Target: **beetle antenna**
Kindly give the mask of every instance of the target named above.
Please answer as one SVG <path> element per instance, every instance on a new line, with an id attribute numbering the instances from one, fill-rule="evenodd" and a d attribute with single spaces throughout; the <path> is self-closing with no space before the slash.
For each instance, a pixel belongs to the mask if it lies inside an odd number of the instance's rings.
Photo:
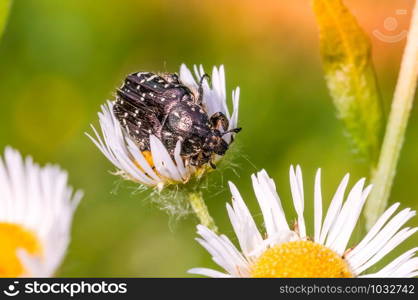
<path id="1" fill-rule="evenodd" d="M 231 129 L 226 131 L 222 133 L 222 136 L 229 133 L 237 133 L 241 131 L 243 129 L 241 128 L 233 128 L 235 129 Z"/>

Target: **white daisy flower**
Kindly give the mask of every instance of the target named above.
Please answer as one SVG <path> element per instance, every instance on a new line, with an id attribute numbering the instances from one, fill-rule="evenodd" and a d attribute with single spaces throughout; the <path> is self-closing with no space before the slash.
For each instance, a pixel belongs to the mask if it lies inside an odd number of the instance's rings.
<path id="1" fill-rule="evenodd" d="M 211 254 L 214 261 L 226 271 L 222 272 L 204 268 L 193 268 L 188 272 L 213 277 L 414 277 L 418 275 L 418 259 L 415 255 L 418 248 L 413 248 L 400 256 L 376 273 L 367 273 L 368 269 L 373 266 L 402 242 L 416 232 L 418 228 L 400 228 L 416 213 L 407 208 L 394 215 L 399 203 L 393 205 L 385 211 L 359 244 L 346 248 L 372 186 L 364 187 L 365 180 L 361 179 L 353 187 L 344 201 L 349 175 L 344 176 L 337 190 L 323 220 L 320 170 L 316 173 L 314 195 L 314 225 L 312 238 L 308 237 L 304 215 L 304 194 L 301 168 L 297 165 L 296 170 L 290 167 L 290 183 L 294 206 L 297 214 L 297 223 L 293 229 L 289 226 L 273 181 L 264 170 L 252 176 L 253 187 L 263 216 L 266 233 L 262 235 L 256 225 L 237 188 L 231 182 L 232 206 L 227 203 L 227 210 L 241 250 L 240 252 L 226 236 L 218 235 L 201 225 L 198 226 L 198 242 Z"/>
<path id="2" fill-rule="evenodd" d="M 4 154 L 4 159 L 0 159 L 0 277 L 47 277 L 52 276 L 59 266 L 63 259 L 70 240 L 70 232 L 73 214 L 82 196 L 80 191 L 73 193 L 72 188 L 67 185 L 68 174 L 57 166 L 49 165 L 41 168 L 38 164 L 34 163 L 31 157 L 22 158 L 19 152 L 7 147 Z"/>
<path id="3" fill-rule="evenodd" d="M 100 107 L 102 111 L 98 113 L 102 137 L 92 125 L 95 138 L 87 134 L 89 137 L 107 158 L 119 170 L 115 173 L 127 179 L 148 186 L 162 188 L 168 184 L 186 183 L 194 175 L 198 177 L 202 175 L 208 166 L 196 168 L 181 157 L 181 140 L 177 142 L 173 157 L 169 153 L 163 143 L 154 135 L 150 134 L 150 151 L 141 151 L 138 146 L 122 127 L 113 112 L 114 101 L 109 101 Z M 232 92 L 232 101 L 233 111 L 230 115 L 226 97 L 225 77 L 224 66 L 212 68 L 211 84 L 204 78 L 203 83 L 203 105 L 209 116 L 217 112 L 222 112 L 227 118 L 229 122 L 229 129 L 237 128 L 239 98 L 239 87 Z M 195 77 L 184 64 L 180 67 L 179 81 L 197 94 L 199 80 L 205 73 L 203 67 L 194 67 Z M 227 133 L 222 137 L 229 145 L 232 141 L 232 133 Z M 215 162 L 219 160 L 220 156 L 216 156 Z"/>

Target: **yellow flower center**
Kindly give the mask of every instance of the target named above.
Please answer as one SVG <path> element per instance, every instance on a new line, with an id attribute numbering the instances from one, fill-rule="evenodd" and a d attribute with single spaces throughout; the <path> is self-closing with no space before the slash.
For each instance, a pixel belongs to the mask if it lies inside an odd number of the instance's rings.
<path id="1" fill-rule="evenodd" d="M 309 241 L 292 241 L 275 246 L 266 250 L 254 263 L 251 268 L 251 273 L 252 277 L 276 278 L 281 278 L 285 277 L 289 278 L 294 277 L 317 278 L 325 277 L 328 278 L 340 278 L 353 277 L 349 267 L 345 260 L 339 255 L 325 246 Z"/>
<path id="2" fill-rule="evenodd" d="M 0 222 L 0 277 L 15 277 L 27 275 L 27 270 L 25 270 L 17 255 L 17 249 L 25 249 L 29 254 L 41 254 L 42 250 L 39 242 L 34 233 L 17 224 Z"/>

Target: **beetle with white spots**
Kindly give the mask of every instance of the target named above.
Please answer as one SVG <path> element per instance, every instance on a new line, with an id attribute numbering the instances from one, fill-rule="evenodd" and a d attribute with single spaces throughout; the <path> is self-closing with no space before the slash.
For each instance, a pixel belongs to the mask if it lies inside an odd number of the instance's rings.
<path id="1" fill-rule="evenodd" d="M 159 75 L 149 72 L 140 72 L 131 74 L 126 77 L 122 86 L 117 91 L 117 98 L 113 107 L 113 113 L 124 129 L 139 146 L 141 151 L 150 151 L 150 134 L 155 136 L 164 144 L 171 156 L 173 155 L 178 141 L 182 142 L 181 157 L 193 166 L 201 166 L 208 163 L 214 168 L 213 156 L 217 155 L 224 156 L 230 144 L 222 137 L 230 133 L 238 133 L 242 128 L 229 128 L 229 120 L 221 111 L 208 115 L 207 110 L 202 102 L 203 96 L 203 83 L 209 75 L 202 74 L 197 90 L 190 88 L 185 84 L 181 82 L 177 75 L 172 73 L 166 73 Z"/>

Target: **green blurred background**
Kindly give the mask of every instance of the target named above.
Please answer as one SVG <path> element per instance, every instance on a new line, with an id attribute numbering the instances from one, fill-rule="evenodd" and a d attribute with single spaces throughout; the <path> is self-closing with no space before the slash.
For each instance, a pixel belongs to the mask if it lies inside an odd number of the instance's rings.
<path id="1" fill-rule="evenodd" d="M 115 169 L 84 135 L 91 123 L 98 125 L 97 112 L 104 101 L 112 98 L 115 89 L 127 73 L 142 70 L 176 72 L 181 63 L 204 65 L 208 72 L 213 65 L 225 64 L 228 95 L 237 84 L 241 87 L 240 124 L 243 128 L 236 141 L 235 172 L 228 170 L 215 177 L 213 187 L 204 193 L 208 205 L 221 230 L 235 240 L 225 209 L 225 202 L 231 200 L 226 185 L 227 179 L 236 183 L 260 224 L 261 216 L 251 188 L 250 174 L 264 167 L 275 180 L 290 221 L 296 217 L 289 198 L 288 171 L 290 164 L 300 164 L 304 172 L 307 222 L 312 225 L 313 177 L 317 167 L 323 168 L 323 196 L 328 202 L 343 175 L 350 171 L 352 181 L 368 175 L 367 166 L 352 150 L 337 119 L 325 86 L 318 50 L 317 32 L 309 0 L 267 0 L 263 1 L 237 0 L 222 1 L 178 0 L 141 1 L 137 0 L 78 0 L 66 1 L 44 0 L 14 1 L 6 31 L 0 44 L 0 148 L 11 145 L 42 163 L 56 162 L 69 171 L 71 185 L 85 190 L 85 196 L 75 216 L 72 241 L 66 259 L 59 272 L 58 276 L 187 276 L 188 268 L 200 266 L 214 267 L 207 252 L 194 241 L 196 220 L 193 216 L 180 220 L 169 217 L 149 202 L 146 193 L 135 193 L 136 186 L 109 174 Z M 345 2 L 371 37 L 374 47 L 374 58 L 383 95 L 388 109 L 394 87 L 404 41 L 387 43 L 374 37 L 371 32 L 378 30 L 390 35 L 407 29 L 413 1 L 367 0 L 346 0 Z M 414 108 L 392 195 L 391 202 L 400 201 L 404 207 L 418 208 L 418 187 L 417 183 L 418 111 Z M 417 245 L 417 234 L 388 256 L 386 262 L 403 251 Z M 398 19 L 396 30 L 387 31 L 383 23 L 390 16 Z M 396 16 L 395 9 L 407 9 L 407 16 Z M 418 226 L 417 217 L 408 224 Z"/>

